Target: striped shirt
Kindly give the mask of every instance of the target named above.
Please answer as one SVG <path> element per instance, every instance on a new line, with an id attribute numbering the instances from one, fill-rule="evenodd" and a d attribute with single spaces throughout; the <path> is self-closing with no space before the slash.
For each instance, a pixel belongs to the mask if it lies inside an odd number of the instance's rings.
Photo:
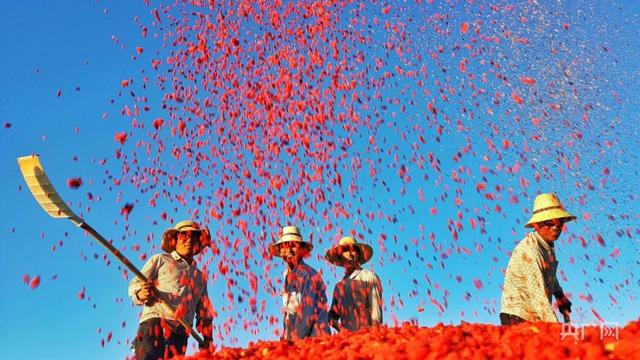
<path id="1" fill-rule="evenodd" d="M 556 277 L 556 271 L 558 266 L 553 245 L 543 240 L 537 232 L 531 232 L 516 246 L 509 261 L 505 277 L 501 303 L 501 313 L 515 315 L 529 321 L 559 322 L 552 306 L 552 294 L 562 292 Z"/>
<path id="2" fill-rule="evenodd" d="M 323 334 L 329 334 L 330 332 L 327 322 L 327 307 L 326 288 L 320 273 L 302 261 L 292 270 L 287 269 L 284 273 L 285 284 L 282 295 L 282 303 L 284 334 L 284 339 L 289 340 L 319 336 Z"/>

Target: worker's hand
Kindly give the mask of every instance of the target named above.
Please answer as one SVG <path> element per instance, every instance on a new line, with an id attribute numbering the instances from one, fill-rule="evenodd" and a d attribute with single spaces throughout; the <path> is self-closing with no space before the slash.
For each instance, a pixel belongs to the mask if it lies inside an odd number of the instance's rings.
<path id="1" fill-rule="evenodd" d="M 571 313 L 571 308 L 572 304 L 566 297 L 562 297 L 562 298 L 557 299 L 558 309 L 561 313 L 565 314 L 566 313 Z"/>
<path id="2" fill-rule="evenodd" d="M 331 328 L 335 329 L 336 332 L 339 333 L 341 327 L 339 321 L 335 319 L 331 318 L 330 318 L 328 322 Z M 329 330 L 330 332 L 330 329 Z"/>
<path id="3" fill-rule="evenodd" d="M 156 302 L 157 298 L 157 289 L 155 288 L 155 284 L 153 280 L 150 280 L 145 283 L 141 287 L 136 294 L 138 300 L 144 303 L 148 306 L 152 305 Z"/>
<path id="4" fill-rule="evenodd" d="M 571 306 L 572 304 L 565 296 L 561 296 L 563 297 L 557 298 L 558 309 L 562 314 L 564 318 L 564 323 L 569 323 L 570 321 Z"/>
<path id="5" fill-rule="evenodd" d="M 199 344 L 199 350 L 202 351 L 206 351 L 212 354 L 215 352 L 215 346 L 212 341 L 212 338 L 208 337 L 205 337 L 203 338 L 204 342 L 205 343 Z"/>

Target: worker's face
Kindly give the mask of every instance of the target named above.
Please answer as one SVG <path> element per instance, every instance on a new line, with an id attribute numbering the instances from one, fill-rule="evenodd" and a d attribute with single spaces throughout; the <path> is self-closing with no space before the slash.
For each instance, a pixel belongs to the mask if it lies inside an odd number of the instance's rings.
<path id="1" fill-rule="evenodd" d="M 183 257 L 188 258 L 192 258 L 195 253 L 198 246 L 201 233 L 197 231 L 186 231 L 177 233 L 176 252 Z"/>
<path id="2" fill-rule="evenodd" d="M 303 246 L 300 242 L 294 241 L 289 241 L 279 244 L 280 255 L 285 262 L 291 267 L 297 265 L 300 261 L 304 255 L 304 250 Z"/>
<path id="3" fill-rule="evenodd" d="M 345 264 L 347 264 L 351 265 L 355 264 L 357 265 L 359 261 L 359 253 L 355 247 L 351 246 L 344 246 L 343 250 L 341 255 L 343 259 Z"/>
<path id="4" fill-rule="evenodd" d="M 561 219 L 554 219 L 532 224 L 536 231 L 545 241 L 549 242 L 553 242 L 558 239 L 561 234 L 562 233 L 565 221 Z"/>

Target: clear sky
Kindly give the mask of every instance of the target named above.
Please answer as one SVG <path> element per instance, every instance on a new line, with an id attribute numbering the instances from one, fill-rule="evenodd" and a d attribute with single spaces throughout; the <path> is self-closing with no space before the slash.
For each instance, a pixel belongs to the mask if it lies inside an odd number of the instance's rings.
<path id="1" fill-rule="evenodd" d="M 535 194 L 555 191 L 579 220 L 568 225 L 557 246 L 560 280 L 573 302 L 573 320 L 580 323 L 603 321 L 622 324 L 638 318 L 638 241 L 640 216 L 637 191 L 639 132 L 639 5 L 633 1 L 512 3 L 493 5 L 420 1 L 399 5 L 372 2 L 362 5 L 268 7 L 218 4 L 212 9 L 170 3 L 146 5 L 144 1 L 0 2 L 0 102 L 3 236 L 6 256 L 1 263 L 0 322 L 0 358 L 125 358 L 136 330 L 138 311 L 125 295 L 130 275 L 96 243 L 66 220 L 49 218 L 28 193 L 15 158 L 36 152 L 62 197 L 87 221 L 141 268 L 147 257 L 158 251 L 161 231 L 186 217 L 209 224 L 220 255 L 207 252 L 199 262 L 210 271 L 209 291 L 219 316 L 215 320 L 218 345 L 244 346 L 250 341 L 278 338 L 281 262 L 263 256 L 281 225 L 297 224 L 316 246 L 309 263 L 323 272 L 330 293 L 341 272 L 319 258 L 332 243 L 351 230 L 376 251 L 369 265 L 383 280 L 386 324 L 415 320 L 422 325 L 468 322 L 497 323 L 503 274 L 512 247 L 523 237 Z M 83 180 L 78 189 L 67 186 L 69 178 Z M 127 217 L 121 209 L 134 205 Z"/>

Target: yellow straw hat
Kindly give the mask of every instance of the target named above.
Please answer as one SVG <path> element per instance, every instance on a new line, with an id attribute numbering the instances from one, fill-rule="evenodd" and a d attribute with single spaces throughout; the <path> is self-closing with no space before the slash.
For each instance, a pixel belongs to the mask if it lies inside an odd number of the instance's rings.
<path id="1" fill-rule="evenodd" d="M 564 210 L 564 207 L 555 193 L 545 193 L 537 196 L 534 201 L 533 214 L 530 220 L 526 223 L 525 227 L 532 227 L 532 224 L 555 219 L 562 219 L 566 221 L 571 221 L 576 219 L 576 217 Z"/>
<path id="2" fill-rule="evenodd" d="M 360 255 L 359 260 L 360 264 L 364 264 L 370 260 L 373 254 L 373 250 L 371 246 L 367 244 L 357 242 L 352 236 L 347 236 L 340 239 L 339 244 L 327 250 L 325 257 L 326 260 L 331 263 L 338 266 L 343 266 L 344 260 L 342 256 L 343 252 L 350 247 L 359 249 Z"/>
<path id="3" fill-rule="evenodd" d="M 307 248 L 310 253 L 314 246 L 309 242 L 303 240 L 299 229 L 295 226 L 286 226 L 280 230 L 278 240 L 274 243 L 270 244 L 268 249 L 269 253 L 272 257 L 280 257 L 280 244 L 287 242 L 298 242 Z"/>
<path id="4" fill-rule="evenodd" d="M 204 229 L 200 227 L 197 223 L 191 220 L 186 220 L 178 223 L 173 227 L 165 230 L 162 236 L 162 245 L 161 247 L 165 252 L 170 253 L 175 250 L 175 244 L 176 236 L 178 232 L 183 232 L 187 231 L 198 232 L 202 233 Z M 201 235 L 200 240 L 200 245 L 197 254 L 205 247 L 209 245 L 209 239 L 204 239 Z"/>

